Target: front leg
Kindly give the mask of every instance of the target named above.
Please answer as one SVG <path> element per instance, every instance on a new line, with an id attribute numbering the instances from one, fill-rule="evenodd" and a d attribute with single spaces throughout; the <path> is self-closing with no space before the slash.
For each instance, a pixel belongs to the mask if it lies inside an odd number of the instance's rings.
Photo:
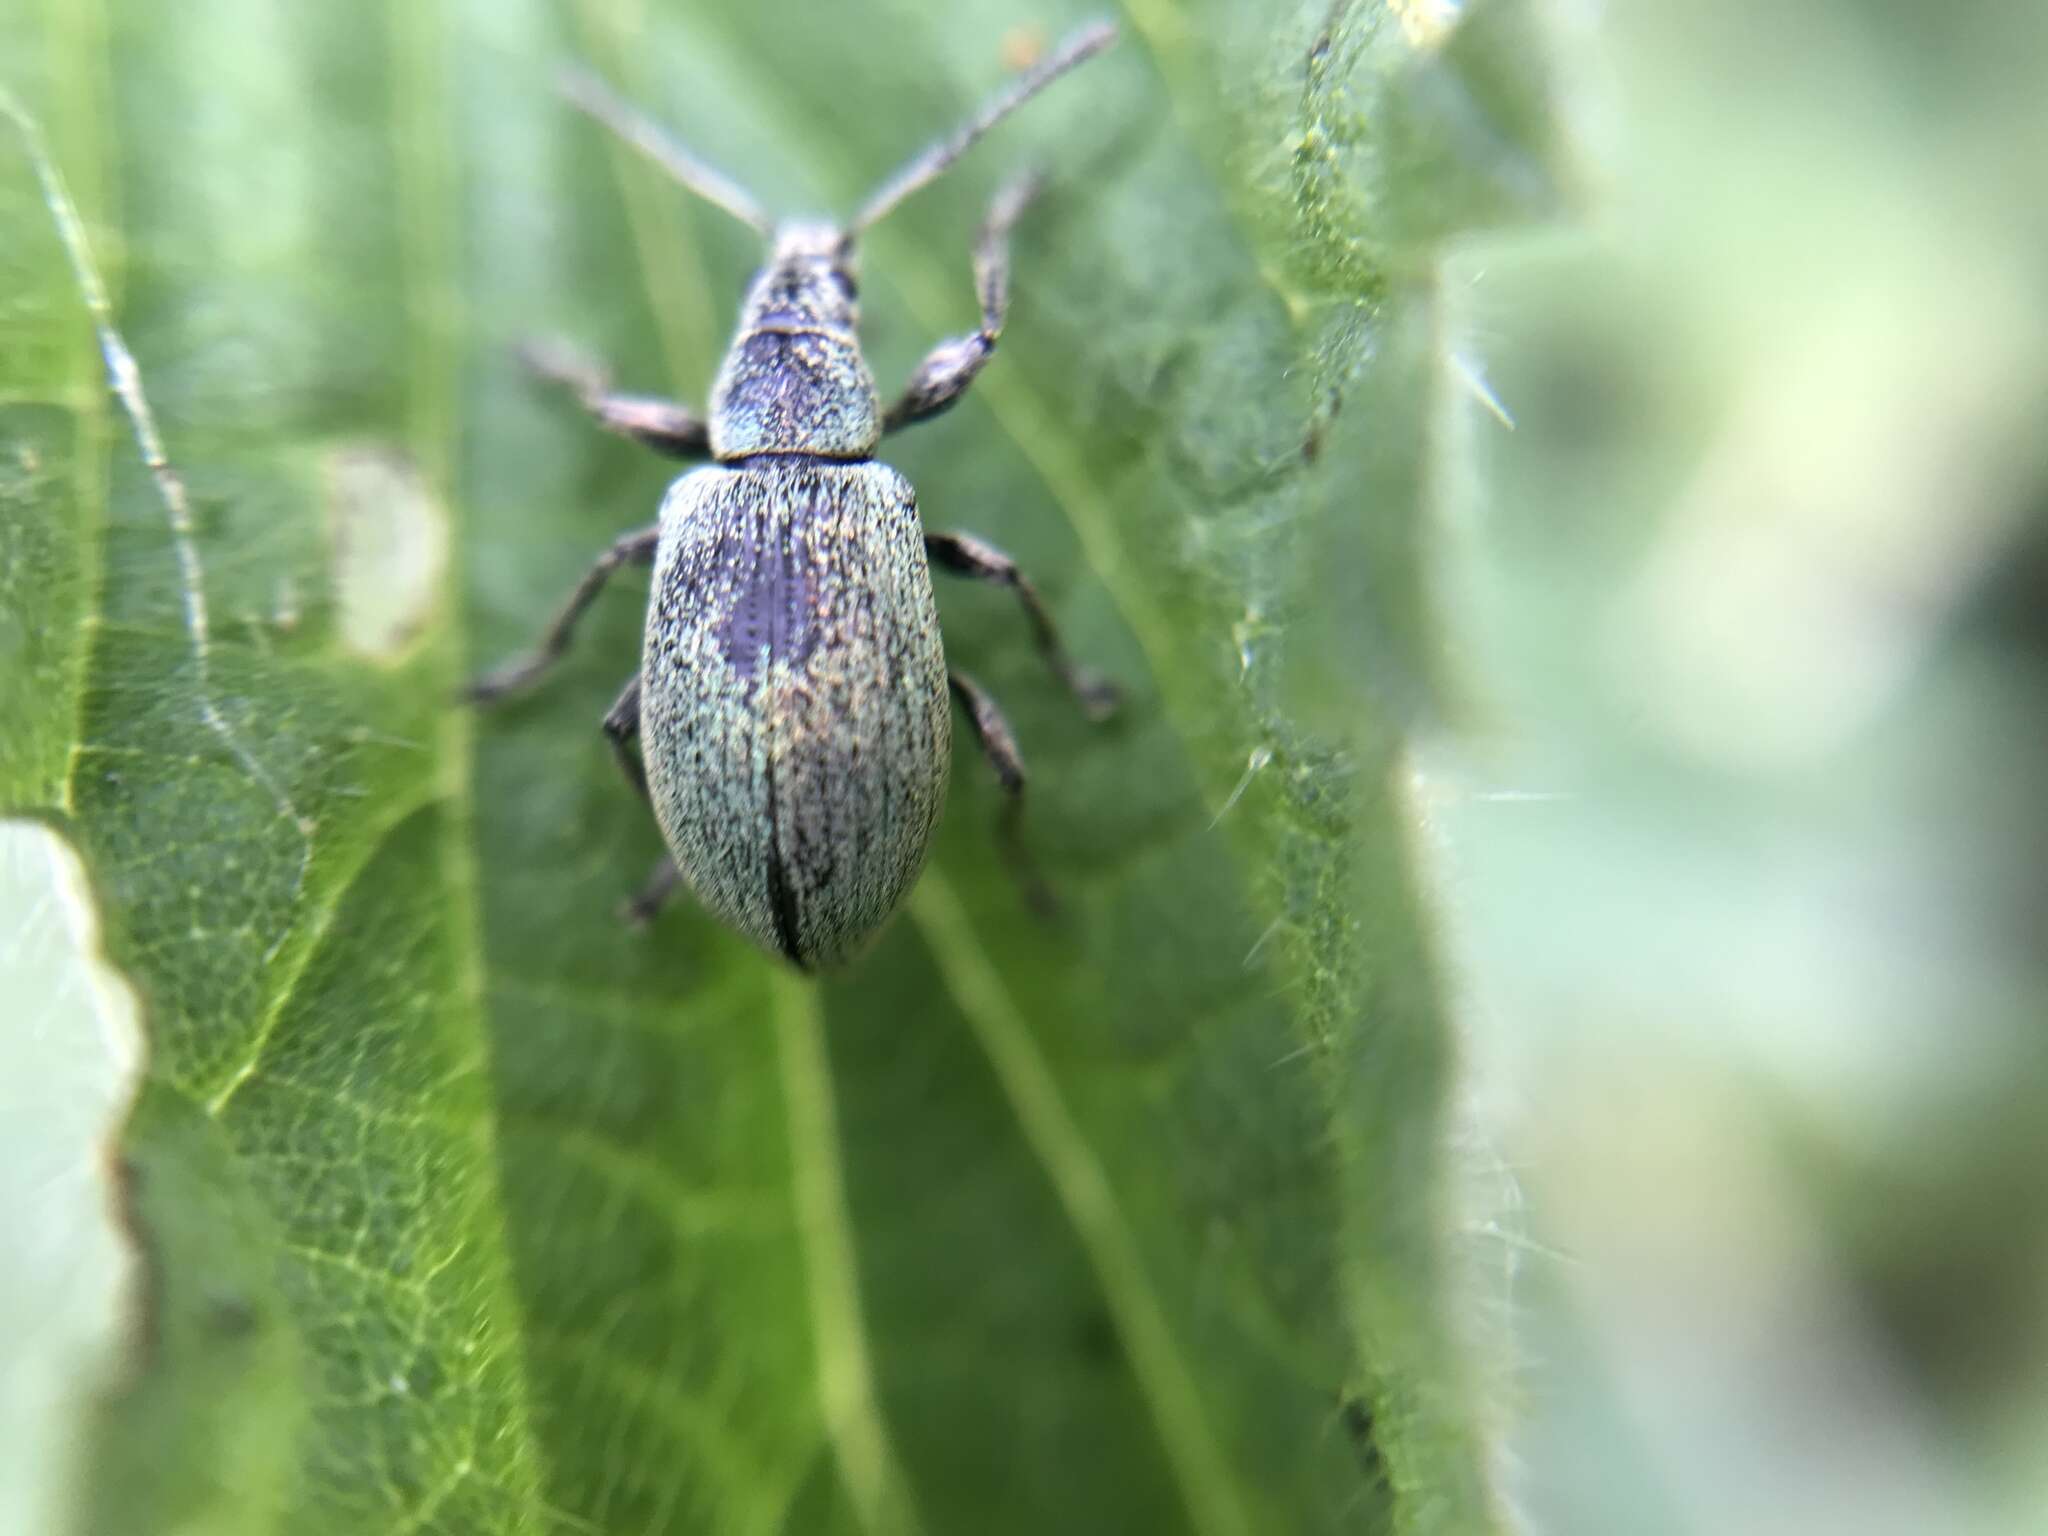
<path id="1" fill-rule="evenodd" d="M 600 426 L 671 456 L 686 459 L 708 459 L 711 451 L 707 421 L 683 405 L 657 398 L 614 393 L 606 368 L 565 342 L 551 339 L 526 343 L 520 350 L 521 361 L 540 379 L 569 391 Z"/>
<path id="2" fill-rule="evenodd" d="M 490 703 L 528 686 L 549 670 L 565 651 L 576 623 L 612 575 L 627 563 L 647 564 L 653 561 L 659 537 L 658 524 L 622 536 L 597 559 L 563 605 L 531 657 L 505 666 L 472 682 L 464 691 L 464 697 L 474 703 Z"/>
<path id="3" fill-rule="evenodd" d="M 1035 587 L 1004 552 L 978 538 L 960 533 L 928 534 L 924 537 L 929 561 L 950 572 L 1009 587 L 1016 594 L 1030 624 L 1038 648 L 1048 665 L 1080 702 L 1089 719 L 1099 721 L 1107 719 L 1117 709 L 1122 695 L 1116 684 L 1070 658 Z"/>
<path id="4" fill-rule="evenodd" d="M 1009 299 L 1009 237 L 1016 220 L 1039 190 L 1038 177 L 1028 175 L 1013 182 L 996 195 L 977 237 L 972 261 L 981 309 L 980 330 L 943 341 L 925 357 L 901 395 L 885 412 L 883 428 L 886 433 L 939 414 L 957 401 L 992 355 L 1004 325 Z"/>

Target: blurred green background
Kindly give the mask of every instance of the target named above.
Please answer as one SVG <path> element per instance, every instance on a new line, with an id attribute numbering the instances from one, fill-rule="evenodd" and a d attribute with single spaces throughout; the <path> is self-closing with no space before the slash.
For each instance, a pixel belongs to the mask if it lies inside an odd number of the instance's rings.
<path id="1" fill-rule="evenodd" d="M 1729 5 L 1634 7 L 1582 18 L 1570 99 L 1597 184 L 1583 230 L 1463 256 L 1471 333 L 1517 429 L 1480 438 L 1478 511 L 1452 538 L 1447 605 L 1479 698 L 1468 729 L 1428 762 L 1480 1095 L 1541 1246 L 1520 1264 L 1529 1426 L 1519 1460 L 1529 1506 L 1554 1530 L 2014 1532 L 2048 1527 L 2048 819 L 2048 262 L 2048 17 L 2039 6 Z"/>
<path id="2" fill-rule="evenodd" d="M 745 236 L 614 153 L 547 96 L 553 62 L 585 55 L 775 206 L 841 206 L 1086 8 L 447 4 L 356 13 L 234 0 L 180 6 L 0 0 L 0 81 L 43 126 L 194 496 L 216 646 L 199 676 L 164 512 L 103 392 L 76 285 L 20 139 L 0 154 L 0 769 L 10 810 L 0 905 L 8 1016 L 0 1299 L 0 1531 L 277 1529 L 2013 1532 L 2048 1528 L 2048 356 L 2048 11 L 1871 3 L 1126 5 L 1126 39 L 876 236 L 863 289 L 885 391 L 933 337 L 972 322 L 964 242 L 989 188 L 1034 157 L 1055 187 L 1019 243 L 1017 313 L 978 399 L 895 446 L 934 521 L 991 534 L 1042 578 L 1078 648 L 1134 683 L 1132 718 L 1094 736 L 1042 678 L 999 597 L 942 592 L 950 645 L 1001 692 L 1038 774 L 1033 825 L 1072 921 L 1034 931 L 981 851 L 991 793 L 964 762 L 931 878 L 875 956 L 844 982 L 796 987 L 698 919 L 636 943 L 606 916 L 655 851 L 590 730 L 633 652 L 634 601 L 608 604 L 545 699 L 473 727 L 442 704 L 466 668 L 514 647 L 592 549 L 657 497 L 665 472 L 528 391 L 505 360 L 515 338 L 554 328 L 607 353 L 634 386 L 700 395 L 753 253 Z M 150 1066 L 125 1140 L 145 1257 L 118 1259 L 99 1144 L 135 1049 L 126 991 L 92 964 L 94 905 L 148 1016 Z M 211 698 L 275 787 L 193 722 Z"/>

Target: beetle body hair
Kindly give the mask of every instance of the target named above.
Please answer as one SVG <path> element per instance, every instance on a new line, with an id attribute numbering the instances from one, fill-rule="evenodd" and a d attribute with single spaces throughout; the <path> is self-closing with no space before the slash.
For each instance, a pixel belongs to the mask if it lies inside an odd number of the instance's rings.
<path id="1" fill-rule="evenodd" d="M 918 515 L 909 483 L 886 465 L 779 455 L 697 469 L 675 482 L 664 502 L 642 661 L 641 741 L 652 805 L 683 878 L 706 906 L 756 942 L 805 969 L 826 969 L 850 959 L 886 920 L 921 869 L 945 793 L 951 740 L 947 674 Z"/>

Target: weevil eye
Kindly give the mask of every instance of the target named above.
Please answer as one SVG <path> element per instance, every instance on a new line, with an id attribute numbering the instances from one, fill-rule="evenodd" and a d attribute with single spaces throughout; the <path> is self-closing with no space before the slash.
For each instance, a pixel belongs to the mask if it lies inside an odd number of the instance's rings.
<path id="1" fill-rule="evenodd" d="M 846 301 L 850 303 L 856 302 L 858 298 L 858 287 L 856 279 L 850 273 L 838 268 L 832 268 L 830 274 L 831 278 Z"/>

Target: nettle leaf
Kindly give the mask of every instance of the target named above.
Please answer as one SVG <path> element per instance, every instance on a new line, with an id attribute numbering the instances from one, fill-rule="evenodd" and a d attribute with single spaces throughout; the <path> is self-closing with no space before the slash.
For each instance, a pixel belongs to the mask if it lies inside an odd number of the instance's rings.
<path id="1" fill-rule="evenodd" d="M 1481 1531 L 1493 1523 L 1444 1115 L 1454 1065 L 1411 878 L 1398 746 L 1432 692 L 1422 555 L 1466 414 L 1436 255 L 1462 229 L 1545 211 L 1555 179 L 1546 100 L 1524 9 L 1130 3 L 1123 46 L 1056 91 L 865 242 L 863 298 L 878 376 L 900 379 L 932 339 L 973 322 L 966 242 L 989 191 L 1018 163 L 1042 164 L 1053 185 L 1018 237 L 1016 301 L 1001 357 L 958 411 L 889 445 L 931 524 L 985 533 L 1034 573 L 1077 650 L 1130 685 L 1125 716 L 1093 728 L 1041 670 L 1005 593 L 942 590 L 949 651 L 1003 699 L 1034 770 L 1031 837 L 1065 907 L 1054 925 L 1028 918 L 990 843 L 995 788 L 963 751 L 933 865 L 884 941 L 844 978 L 796 981 L 687 908 L 636 935 L 612 911 L 660 851 L 595 728 L 638 651 L 635 597 L 604 602 L 550 687 L 485 717 L 450 707 L 461 678 L 522 646 L 600 544 L 649 516 L 671 471 L 530 388 L 510 359 L 522 337 L 561 332 L 610 357 L 629 386 L 702 398 L 754 248 L 562 107 L 547 83 L 560 59 L 585 57 L 777 207 L 839 210 L 1081 13 L 1075 8 L 454 3 L 373 9 L 201 0 L 9 18 L 35 59 L 5 81 L 39 122 L 82 223 L 70 251 L 31 153 L 0 161 L 8 336 L 0 360 L 5 802 L 74 840 L 146 1019 L 149 1061 L 118 1146 L 143 1284 L 73 1504 L 88 1531 Z M 141 386 L 124 401 L 102 388 L 83 257 L 90 255 Z M 137 435 L 145 400 L 174 472 L 151 471 Z"/>

